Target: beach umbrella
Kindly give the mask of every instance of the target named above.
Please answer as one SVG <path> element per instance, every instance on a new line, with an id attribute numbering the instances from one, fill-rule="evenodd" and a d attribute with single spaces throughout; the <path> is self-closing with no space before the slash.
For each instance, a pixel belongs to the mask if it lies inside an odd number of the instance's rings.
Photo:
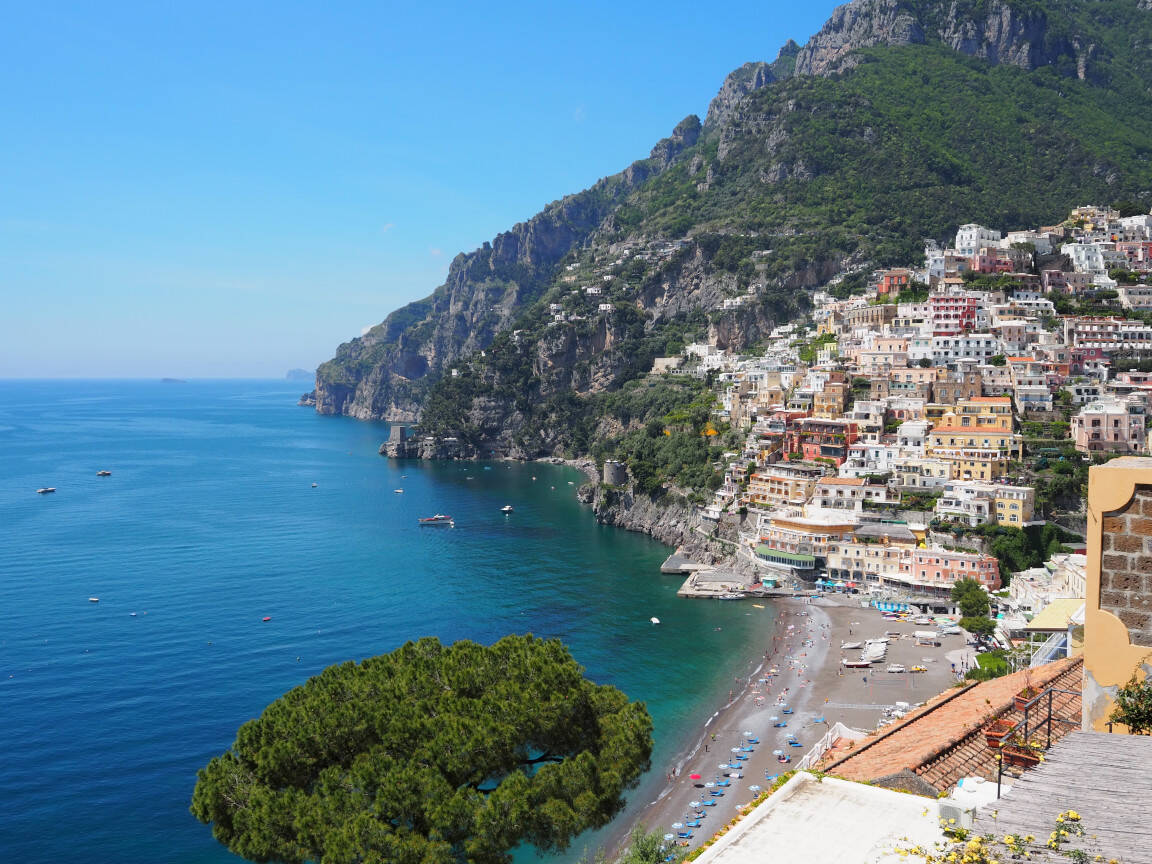
<path id="1" fill-rule="evenodd" d="M 732 749 L 731 747 L 731 752 L 736 753 L 738 753 L 740 749 L 739 747 L 733 747 Z"/>
<path id="2" fill-rule="evenodd" d="M 783 755 L 783 751 L 778 749 L 773 751 L 773 755 L 778 756 Z"/>
<path id="3" fill-rule="evenodd" d="M 674 829 L 680 829 L 684 827 L 683 823 L 679 822 L 674 822 L 676 823 L 672 823 L 671 827 Z"/>
<path id="4" fill-rule="evenodd" d="M 690 803 L 689 801 L 689 806 L 693 808 L 697 808 L 701 805 L 699 801 L 691 801 Z"/>
<path id="5" fill-rule="evenodd" d="M 728 763 L 720 763 L 718 766 L 719 769 L 726 769 L 730 767 Z"/>
<path id="6" fill-rule="evenodd" d="M 757 792 L 761 790 L 761 786 L 759 785 L 753 784 L 748 788 L 752 791 Z"/>
<path id="7" fill-rule="evenodd" d="M 701 779 L 701 775 L 698 773 L 693 773 L 689 775 L 690 779 L 697 780 Z"/>
<path id="8" fill-rule="evenodd" d="M 754 732 L 748 731 L 747 730 L 742 733 L 746 737 L 752 737 Z"/>
<path id="9" fill-rule="evenodd" d="M 709 781 L 704 784 L 705 788 L 713 788 L 716 786 L 715 782 Z"/>
<path id="10" fill-rule="evenodd" d="M 662 836 L 665 841 L 669 841 L 673 840 L 675 835 L 671 833 L 668 833 Z"/>
<path id="11" fill-rule="evenodd" d="M 769 718 L 770 722 L 774 723 L 779 721 L 779 716 L 775 715 L 774 715 Z"/>

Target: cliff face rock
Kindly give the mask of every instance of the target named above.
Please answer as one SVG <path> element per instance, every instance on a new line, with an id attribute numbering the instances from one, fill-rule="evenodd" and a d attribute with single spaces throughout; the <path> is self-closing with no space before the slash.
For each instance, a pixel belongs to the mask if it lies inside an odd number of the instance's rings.
<path id="1" fill-rule="evenodd" d="M 881 45 L 895 46 L 938 42 L 962 54 L 981 59 L 993 64 L 1007 64 L 1027 69 L 1056 64 L 1067 58 L 1075 61 L 1080 79 L 1088 77 L 1092 46 L 1051 31 L 1048 13 L 1034 6 L 1026 7 L 1008 0 L 995 0 L 975 5 L 954 0 L 950 3 L 912 4 L 904 0 L 854 0 L 835 10 L 829 20 L 798 53 L 794 69 L 796 75 L 829 75 L 850 68 L 858 61 L 856 50 Z"/>
<path id="2" fill-rule="evenodd" d="M 702 126 L 699 118 L 694 114 L 688 116 L 675 127 L 671 136 L 660 140 L 653 148 L 650 154 L 650 158 L 658 162 L 662 169 L 669 167 L 677 156 L 686 149 L 695 145 L 699 138 Z"/>
<path id="3" fill-rule="evenodd" d="M 795 67 L 796 75 L 826 75 L 852 65 L 855 61 L 853 54 L 857 49 L 880 45 L 903 45 L 924 43 L 924 31 L 916 17 L 904 8 L 904 4 L 898 0 L 854 0 L 854 2 L 838 7 L 818 33 L 798 52 Z"/>
<path id="4" fill-rule="evenodd" d="M 729 121 L 740 102 L 748 93 L 758 90 L 776 81 L 785 79 L 791 75 L 796 58 L 801 49 L 794 41 L 789 40 L 780 50 L 775 61 L 768 63 L 761 61 L 746 63 L 728 75 L 722 85 L 717 95 L 711 100 L 706 117 L 705 127 L 709 129 L 718 127 Z"/>

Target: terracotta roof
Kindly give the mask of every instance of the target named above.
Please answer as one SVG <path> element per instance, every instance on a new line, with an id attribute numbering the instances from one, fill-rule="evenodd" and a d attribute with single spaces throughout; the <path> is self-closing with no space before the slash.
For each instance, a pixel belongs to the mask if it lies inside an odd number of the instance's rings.
<path id="1" fill-rule="evenodd" d="M 819 480 L 817 485 L 831 485 L 854 486 L 864 486 L 866 481 L 862 478 L 851 478 L 829 477 L 824 477 Z"/>
<path id="2" fill-rule="evenodd" d="M 1082 658 L 1071 658 L 996 679 L 946 691 L 915 712 L 871 739 L 865 739 L 854 752 L 822 767 L 822 771 L 857 781 L 872 782 L 904 770 L 912 771 L 943 793 L 962 777 L 975 775 L 995 780 L 998 767 L 995 750 L 988 748 L 981 730 L 993 715 L 1015 722 L 1023 719 L 1023 714 L 1014 710 L 1013 696 L 1025 686 L 1025 674 L 1030 671 L 1033 687 L 1051 687 L 1074 692 L 1053 695 L 1053 716 L 1075 721 L 1076 724 L 1052 722 L 1052 739 L 1056 740 L 1079 726 L 1082 679 Z M 1032 711 L 1047 716 L 1047 706 Z"/>

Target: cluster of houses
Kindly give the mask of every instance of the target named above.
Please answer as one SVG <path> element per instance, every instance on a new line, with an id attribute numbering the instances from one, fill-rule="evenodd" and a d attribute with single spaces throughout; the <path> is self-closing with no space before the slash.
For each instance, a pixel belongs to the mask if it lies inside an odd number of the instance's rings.
<path id="1" fill-rule="evenodd" d="M 1079 207 L 1062 224 L 1006 234 L 975 224 L 963 225 L 947 250 L 930 243 L 920 268 L 897 268 L 871 274 L 869 294 L 840 299 L 818 292 L 813 322 L 777 328 L 759 356 L 737 356 L 703 344 L 687 345 L 683 357 L 658 360 L 656 371 L 709 376 L 717 382 L 720 418 L 746 433 L 743 451 L 726 454 L 723 483 L 701 514 L 713 522 L 738 509 L 753 515 L 754 531 L 742 538 L 742 554 L 757 562 L 767 579 L 825 581 L 846 589 L 942 598 L 959 578 L 974 578 L 993 592 L 1002 586 L 997 560 L 932 527 L 940 522 L 1025 527 L 1035 520 L 1035 489 L 1012 482 L 1026 456 L 1021 423 L 1034 420 L 1062 430 L 1080 453 L 1146 453 L 1146 420 L 1152 404 L 1152 373 L 1113 371 L 1117 359 L 1152 357 L 1152 327 L 1141 311 L 1152 306 L 1152 214 L 1125 218 L 1105 207 Z M 1070 305 L 1109 305 L 1111 315 L 1086 317 L 1058 313 Z"/>

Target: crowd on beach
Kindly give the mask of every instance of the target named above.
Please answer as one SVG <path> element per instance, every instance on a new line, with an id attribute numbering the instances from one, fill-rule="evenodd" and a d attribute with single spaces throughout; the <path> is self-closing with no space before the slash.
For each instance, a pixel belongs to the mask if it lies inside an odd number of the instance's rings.
<path id="1" fill-rule="evenodd" d="M 774 629 L 769 640 L 760 646 L 753 672 L 736 679 L 725 704 L 706 721 L 699 737 L 686 748 L 687 755 L 665 771 L 665 784 L 658 797 L 639 814 L 638 821 L 650 831 L 659 829 L 668 843 L 691 848 L 709 838 L 782 773 L 790 770 L 837 721 L 865 731 L 875 728 L 896 701 L 921 702 L 952 684 L 964 661 L 930 663 L 928 675 L 874 675 L 875 669 L 852 670 L 842 666 L 842 643 L 875 632 L 878 636 L 891 626 L 874 610 L 828 600 L 811 603 L 807 599 L 775 603 Z M 915 650 L 910 642 L 902 650 Z"/>

